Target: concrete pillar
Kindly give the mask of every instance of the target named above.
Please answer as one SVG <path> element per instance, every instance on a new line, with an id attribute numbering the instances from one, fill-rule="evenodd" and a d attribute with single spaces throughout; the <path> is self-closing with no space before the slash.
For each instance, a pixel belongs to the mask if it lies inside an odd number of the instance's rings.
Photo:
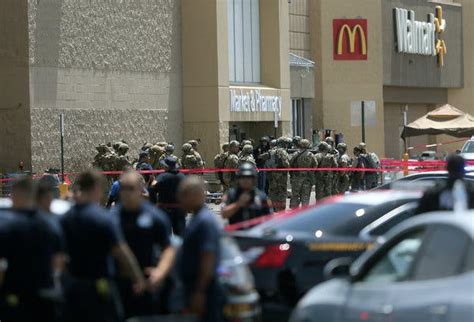
<path id="1" fill-rule="evenodd" d="M 28 37 L 28 15 L 27 0 L 1 0 L 0 5 L 0 127 L 0 173 L 18 170 L 18 162 L 23 161 L 26 169 L 31 169 L 31 126 L 29 96 Z"/>
<path id="2" fill-rule="evenodd" d="M 316 61 L 315 72 L 315 97 L 313 115 L 313 124 L 315 129 L 333 129 L 343 133 L 347 144 L 351 148 L 361 141 L 361 126 L 351 126 L 351 101 L 372 100 L 376 102 L 376 126 L 366 128 L 366 139 L 369 149 L 383 156 L 384 152 L 384 120 L 383 85 L 383 59 L 382 36 L 381 1 L 363 0 L 355 1 L 339 0 L 313 0 L 309 2 L 310 11 L 311 48 L 312 60 Z M 367 19 L 368 25 L 368 60 L 334 60 L 333 55 L 334 50 L 333 33 L 333 19 L 357 19 L 355 18 Z"/>

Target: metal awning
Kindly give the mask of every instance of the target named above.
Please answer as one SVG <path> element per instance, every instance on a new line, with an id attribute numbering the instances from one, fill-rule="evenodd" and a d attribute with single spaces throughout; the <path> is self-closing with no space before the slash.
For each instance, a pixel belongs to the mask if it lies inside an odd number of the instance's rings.
<path id="1" fill-rule="evenodd" d="M 315 62 L 312 61 L 303 57 L 297 55 L 293 53 L 289 53 L 289 61 L 290 67 L 299 67 L 314 68 Z"/>

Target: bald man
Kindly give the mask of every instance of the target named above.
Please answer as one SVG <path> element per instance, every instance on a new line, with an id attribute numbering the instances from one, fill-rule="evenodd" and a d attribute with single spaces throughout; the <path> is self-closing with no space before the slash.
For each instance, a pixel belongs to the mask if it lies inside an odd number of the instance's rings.
<path id="1" fill-rule="evenodd" d="M 131 283 L 121 283 L 121 293 L 126 317 L 141 316 L 147 316 L 159 313 L 157 309 L 157 289 L 163 282 L 168 275 L 174 263 L 175 249 L 171 244 L 171 226 L 165 214 L 144 199 L 142 192 L 145 186 L 145 182 L 139 173 L 133 170 L 123 174 L 120 179 L 120 204 L 113 208 L 112 213 L 119 223 L 125 239 L 136 258 L 143 273 L 147 275 L 150 289 L 140 296 L 133 296 Z M 159 259 L 155 257 L 157 247 L 162 251 Z"/>
<path id="2" fill-rule="evenodd" d="M 184 285 L 186 303 L 190 312 L 200 317 L 201 321 L 206 322 L 215 322 L 222 321 L 223 298 L 216 273 L 220 257 L 219 244 L 220 234 L 217 222 L 215 216 L 205 205 L 205 188 L 203 180 L 199 177 L 195 176 L 188 176 L 180 185 L 178 192 L 179 199 L 185 211 L 193 214 L 193 218 L 186 229 L 184 235 L 181 255 L 179 259 L 179 272 Z"/>

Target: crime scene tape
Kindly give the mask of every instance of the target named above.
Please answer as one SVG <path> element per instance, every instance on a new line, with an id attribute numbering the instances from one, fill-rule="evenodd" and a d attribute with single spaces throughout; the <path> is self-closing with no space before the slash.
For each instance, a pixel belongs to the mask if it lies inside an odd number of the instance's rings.
<path id="1" fill-rule="evenodd" d="M 410 172 L 415 172 L 438 171 L 445 170 L 446 165 L 446 161 L 414 161 L 386 160 L 381 160 L 381 168 L 354 168 L 350 167 L 346 168 L 262 168 L 256 169 L 260 172 L 293 172 L 297 171 L 314 172 L 381 172 L 397 172 L 404 171 L 408 166 Z M 201 169 L 180 169 L 180 172 L 187 174 L 221 173 L 232 172 L 237 172 L 239 169 L 207 168 Z M 109 176 L 120 175 L 125 171 L 101 171 L 102 175 Z M 165 171 L 163 170 L 142 170 L 138 173 L 145 174 L 159 174 Z M 0 178 L 0 182 L 6 182 L 15 180 L 15 178 Z M 74 176 L 80 174 L 72 172 L 63 174 L 65 177 Z M 474 166 L 474 161 L 466 161 L 466 165 Z M 41 177 L 44 174 L 32 174 L 33 178 Z M 60 177 L 61 177 L 61 174 L 56 174 Z"/>

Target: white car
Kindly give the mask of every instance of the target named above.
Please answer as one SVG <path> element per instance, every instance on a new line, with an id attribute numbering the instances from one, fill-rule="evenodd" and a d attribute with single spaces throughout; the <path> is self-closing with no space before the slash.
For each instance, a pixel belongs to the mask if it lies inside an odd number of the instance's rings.
<path id="1" fill-rule="evenodd" d="M 472 138 L 467 141 L 466 141 L 461 150 L 461 156 L 466 160 L 470 161 L 474 161 L 474 137 L 472 137 Z"/>
<path id="2" fill-rule="evenodd" d="M 337 259 L 329 263 L 324 270 L 327 276 L 339 277 L 313 287 L 298 304 L 292 315 L 291 322 L 350 322 L 360 321 L 427 322 L 431 321 L 460 322 L 473 321 L 474 315 L 474 213 L 458 214 L 445 212 L 434 214 L 417 216 L 404 222 L 389 232 L 386 240 L 365 253 L 351 265 L 347 259 Z"/>

